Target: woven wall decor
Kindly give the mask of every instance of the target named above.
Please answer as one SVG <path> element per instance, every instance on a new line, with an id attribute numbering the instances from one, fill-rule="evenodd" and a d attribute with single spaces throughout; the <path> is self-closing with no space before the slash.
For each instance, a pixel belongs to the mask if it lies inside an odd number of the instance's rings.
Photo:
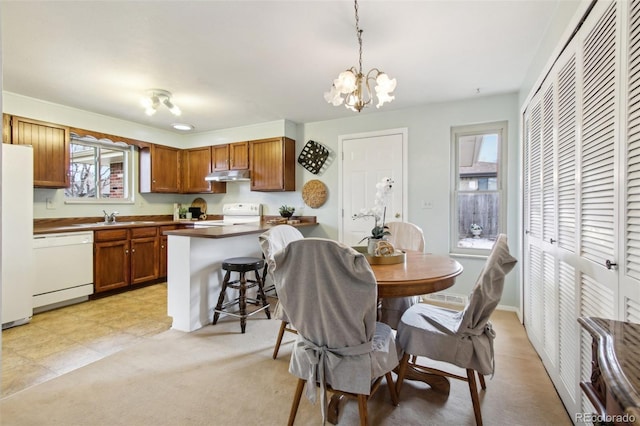
<path id="1" fill-rule="evenodd" d="M 313 179 L 304 184 L 302 191 L 302 198 L 306 205 L 312 208 L 317 208 L 323 205 L 326 201 L 328 194 L 328 190 L 326 186 L 323 182 Z"/>
<path id="2" fill-rule="evenodd" d="M 309 140 L 302 150 L 298 158 L 298 163 L 309 171 L 314 174 L 319 174 L 329 155 L 328 149 L 313 140 Z"/>

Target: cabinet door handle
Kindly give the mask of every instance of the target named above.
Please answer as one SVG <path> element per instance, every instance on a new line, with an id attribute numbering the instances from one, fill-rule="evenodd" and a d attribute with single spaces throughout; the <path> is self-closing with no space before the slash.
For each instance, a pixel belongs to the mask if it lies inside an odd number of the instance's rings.
<path id="1" fill-rule="evenodd" d="M 125 254 L 129 254 L 129 250 L 127 249 L 125 249 Z"/>
<path id="2" fill-rule="evenodd" d="M 610 260 L 606 260 L 605 264 L 607 268 L 607 269 L 612 270 L 610 269 L 615 269 L 617 267 L 617 263 L 611 262 Z"/>
<path id="3" fill-rule="evenodd" d="M 132 249 L 131 252 L 134 253 L 135 253 L 135 249 Z"/>

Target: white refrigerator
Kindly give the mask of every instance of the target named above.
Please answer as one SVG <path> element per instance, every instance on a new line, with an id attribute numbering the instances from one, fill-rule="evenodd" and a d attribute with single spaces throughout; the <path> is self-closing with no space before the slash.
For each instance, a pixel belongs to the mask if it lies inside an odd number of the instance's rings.
<path id="1" fill-rule="evenodd" d="M 2 143 L 1 180 L 0 184 L 1 212 L 0 234 L 1 238 L 0 267 L 0 284 L 2 288 L 1 318 L 2 329 L 28 323 L 32 316 L 32 301 L 34 277 L 33 260 L 33 150 L 31 146 L 6 144 Z"/>

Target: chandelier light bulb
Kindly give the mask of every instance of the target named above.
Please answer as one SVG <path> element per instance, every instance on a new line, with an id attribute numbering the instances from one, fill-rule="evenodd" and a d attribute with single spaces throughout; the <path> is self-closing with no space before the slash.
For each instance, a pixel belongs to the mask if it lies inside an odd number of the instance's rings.
<path id="1" fill-rule="evenodd" d="M 375 107 L 379 108 L 385 103 L 393 101 L 396 97 L 391 94 L 395 89 L 397 84 L 396 79 L 390 79 L 387 74 L 375 68 L 371 69 L 365 76 L 362 72 L 362 31 L 359 26 L 358 5 L 357 0 L 354 0 L 355 17 L 357 38 L 359 45 L 359 69 L 354 67 L 340 73 L 337 79 L 334 80 L 330 91 L 324 93 L 324 99 L 329 103 L 335 106 L 338 106 L 344 103 L 346 108 L 359 112 L 370 104 L 374 97 L 378 99 Z M 371 83 L 375 83 L 374 91 L 372 94 Z"/>

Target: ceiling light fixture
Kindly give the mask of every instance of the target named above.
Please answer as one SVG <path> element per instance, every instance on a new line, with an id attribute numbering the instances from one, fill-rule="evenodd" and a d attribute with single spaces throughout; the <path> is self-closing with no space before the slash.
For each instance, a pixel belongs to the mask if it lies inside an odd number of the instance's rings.
<path id="1" fill-rule="evenodd" d="M 354 0 L 356 31 L 359 47 L 359 66 L 357 70 L 354 66 L 339 74 L 338 78 L 334 80 L 330 92 L 325 92 L 324 97 L 327 102 L 337 106 L 341 105 L 343 102 L 348 109 L 359 112 L 371 102 L 374 96 L 371 91 L 370 80 L 375 81 L 375 95 L 378 101 L 376 107 L 378 108 L 386 102 L 390 102 L 396 98 L 390 94 L 395 90 L 397 84 L 396 79 L 389 79 L 387 74 L 375 68 L 371 69 L 365 76 L 362 72 L 362 30 L 359 26 L 358 4 L 357 0 Z"/>
<path id="2" fill-rule="evenodd" d="M 169 109 L 172 114 L 176 116 L 180 116 L 181 112 L 180 108 L 171 101 L 172 94 L 166 90 L 158 89 L 150 89 L 147 94 L 147 97 L 143 98 L 142 104 L 145 109 L 146 115 L 151 116 L 156 113 L 158 108 L 161 103 L 165 105 Z"/>
<path id="3" fill-rule="evenodd" d="M 176 123 L 172 124 L 172 126 L 174 129 L 182 131 L 189 131 L 194 129 L 194 126 L 189 124 L 181 123 Z"/>

